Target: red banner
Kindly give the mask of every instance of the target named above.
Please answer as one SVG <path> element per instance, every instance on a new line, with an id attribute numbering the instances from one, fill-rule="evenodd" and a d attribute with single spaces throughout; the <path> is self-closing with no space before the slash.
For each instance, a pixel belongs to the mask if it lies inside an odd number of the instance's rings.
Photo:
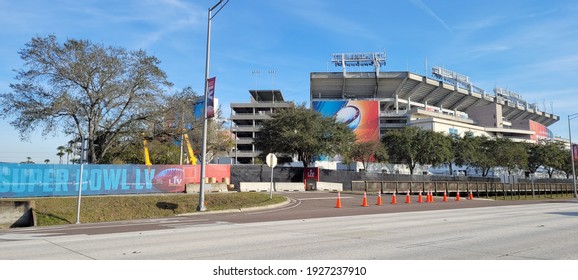
<path id="1" fill-rule="evenodd" d="M 577 161 L 578 159 L 578 144 L 572 144 L 572 152 L 574 161 Z"/>
<path id="2" fill-rule="evenodd" d="M 319 167 L 312 167 L 308 168 L 304 168 L 304 173 L 303 175 L 304 181 L 308 179 L 313 179 L 317 181 L 319 181 Z"/>
<path id="3" fill-rule="evenodd" d="M 214 97 L 215 85 L 216 77 L 213 77 L 207 80 L 207 102 L 206 111 L 207 109 L 206 117 L 209 118 L 213 118 L 215 115 L 214 101 Z"/>

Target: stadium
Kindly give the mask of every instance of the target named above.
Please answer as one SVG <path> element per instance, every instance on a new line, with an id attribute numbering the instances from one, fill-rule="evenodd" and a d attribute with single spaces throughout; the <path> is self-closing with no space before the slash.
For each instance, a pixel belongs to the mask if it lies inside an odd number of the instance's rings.
<path id="1" fill-rule="evenodd" d="M 468 130 L 479 136 L 502 137 L 517 141 L 534 142 L 545 138 L 552 139 L 554 135 L 546 128 L 560 119 L 558 116 L 540 110 L 537 105 L 525 101 L 519 94 L 500 88 L 495 88 L 491 94 L 471 83 L 469 77 L 437 66 L 432 67 L 432 78 L 409 72 L 381 72 L 380 68 L 385 64 L 385 53 L 356 53 L 352 54 L 334 54 L 331 61 L 342 68 L 343 72 L 315 72 L 310 74 L 310 98 L 312 108 L 319 111 L 326 116 L 334 116 L 350 124 L 360 140 L 376 140 L 388 130 L 401 128 L 407 126 L 415 126 L 430 130 L 463 136 Z M 374 72 L 347 72 L 347 66 L 374 66 Z"/>

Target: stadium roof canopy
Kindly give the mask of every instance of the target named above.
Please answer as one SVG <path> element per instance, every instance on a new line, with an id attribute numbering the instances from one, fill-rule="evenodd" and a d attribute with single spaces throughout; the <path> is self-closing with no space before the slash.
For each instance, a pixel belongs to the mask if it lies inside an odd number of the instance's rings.
<path id="1" fill-rule="evenodd" d="M 312 72 L 310 76 L 310 88 L 311 100 L 327 99 L 331 100 L 352 99 L 367 99 L 387 101 L 392 101 L 397 98 L 450 110 L 465 111 L 470 107 L 487 105 L 497 103 L 502 105 L 502 115 L 510 121 L 529 119 L 548 126 L 559 120 L 559 116 L 541 111 L 527 103 L 513 102 L 493 94 L 479 93 L 437 80 L 409 72 L 381 72 L 377 74 L 373 72 Z"/>

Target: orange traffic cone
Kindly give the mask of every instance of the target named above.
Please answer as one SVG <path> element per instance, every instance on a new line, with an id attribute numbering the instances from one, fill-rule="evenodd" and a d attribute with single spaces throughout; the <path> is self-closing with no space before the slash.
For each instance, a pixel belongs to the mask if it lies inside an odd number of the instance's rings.
<path id="1" fill-rule="evenodd" d="M 458 189 L 457 191 L 455 201 L 460 201 L 460 193 Z"/>
<path id="2" fill-rule="evenodd" d="M 422 203 L 423 201 L 422 194 L 421 190 L 418 195 L 418 203 Z"/>
<path id="3" fill-rule="evenodd" d="M 471 190 L 469 193 L 468 200 L 473 200 L 473 194 Z"/>
<path id="4" fill-rule="evenodd" d="M 447 202 L 448 200 L 446 191 L 444 190 L 443 198 L 443 202 Z"/>
<path id="5" fill-rule="evenodd" d="M 380 206 L 383 205 L 382 202 L 381 192 L 378 192 L 378 196 L 376 205 Z"/>
<path id="6" fill-rule="evenodd" d="M 391 205 L 392 204 L 397 204 L 396 193 L 394 190 L 392 197 Z"/>
<path id="7" fill-rule="evenodd" d="M 365 191 L 364 194 L 363 201 L 361 206 L 366 207 L 368 207 L 369 206 L 367 202 L 367 198 L 366 193 Z"/>
<path id="8" fill-rule="evenodd" d="M 433 194 L 432 196 L 431 191 L 428 190 L 427 196 L 427 200 L 425 200 L 429 203 L 433 202 Z"/>
<path id="9" fill-rule="evenodd" d="M 405 203 L 409 203 L 407 204 L 411 203 L 410 193 L 409 189 L 407 192 L 406 199 Z"/>
<path id="10" fill-rule="evenodd" d="M 342 208 L 340 194 L 340 192 L 338 192 L 338 194 L 335 208 Z"/>

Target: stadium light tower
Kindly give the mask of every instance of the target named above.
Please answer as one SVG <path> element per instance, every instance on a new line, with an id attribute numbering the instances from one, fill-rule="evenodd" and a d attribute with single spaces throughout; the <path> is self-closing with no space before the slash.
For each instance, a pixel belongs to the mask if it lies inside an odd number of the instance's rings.
<path id="1" fill-rule="evenodd" d="M 572 133 L 570 123 L 571 125 L 570 121 L 575 118 L 578 117 L 578 113 L 576 113 L 568 115 L 568 127 L 569 131 L 570 151 L 572 167 L 573 185 L 573 194 L 574 198 L 578 198 L 577 190 L 576 185 L 575 163 L 574 158 L 574 147 L 572 141 Z"/>
<path id="2" fill-rule="evenodd" d="M 212 18 L 216 16 L 229 1 L 230 0 L 219 0 L 219 2 L 210 8 L 208 10 L 208 22 L 207 35 L 206 58 L 205 78 L 203 120 L 202 146 L 201 167 L 200 181 L 199 194 L 199 200 L 197 210 L 201 212 L 206 211 L 205 201 L 204 196 L 204 190 L 206 167 L 206 158 L 207 136 L 207 119 L 208 85 L 209 74 L 210 56 L 211 25 Z M 218 9 L 213 16 L 212 11 L 218 8 Z"/>

